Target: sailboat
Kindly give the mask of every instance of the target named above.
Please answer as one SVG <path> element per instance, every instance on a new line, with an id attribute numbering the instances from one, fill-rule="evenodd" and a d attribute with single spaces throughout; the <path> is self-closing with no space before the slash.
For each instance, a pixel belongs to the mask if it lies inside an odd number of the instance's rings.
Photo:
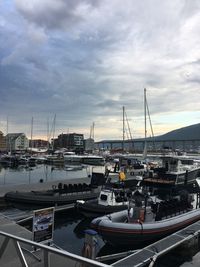
<path id="1" fill-rule="evenodd" d="M 145 177 L 144 177 L 143 181 L 145 185 L 154 186 L 166 186 L 170 187 L 175 185 L 181 186 L 194 183 L 196 179 L 200 174 L 200 165 L 196 163 L 193 159 L 186 156 L 180 156 L 176 154 L 171 154 L 169 155 L 165 155 L 160 157 L 161 161 L 161 166 L 155 168 L 149 171 Z M 146 116 L 148 112 L 151 129 L 153 134 L 152 126 L 150 118 L 148 106 L 146 96 L 146 87 L 144 90 L 144 104 L 145 126 L 145 140 L 143 156 L 144 161 L 147 157 L 147 133 Z"/>

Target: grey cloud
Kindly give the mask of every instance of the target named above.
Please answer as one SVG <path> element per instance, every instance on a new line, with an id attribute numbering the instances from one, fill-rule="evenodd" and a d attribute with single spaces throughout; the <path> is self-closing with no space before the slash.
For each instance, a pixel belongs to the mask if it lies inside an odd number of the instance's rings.
<path id="1" fill-rule="evenodd" d="M 94 7 L 98 5 L 99 1 L 85 0 L 72 0 L 64 1 L 66 0 L 49 1 L 43 0 L 45 1 L 32 1 L 28 3 L 24 0 L 16 0 L 16 6 L 21 14 L 29 21 L 34 23 L 37 25 L 44 27 L 48 29 L 58 29 L 60 28 L 65 29 L 75 24 L 84 20 L 84 8 L 87 10 Z"/>
<path id="2" fill-rule="evenodd" d="M 143 118 L 143 88 L 147 87 L 147 95 L 150 113 L 157 118 L 162 114 L 187 110 L 197 109 L 199 102 L 197 95 L 198 90 L 199 56 L 196 49 L 190 41 L 190 31 L 184 31 L 185 22 L 191 21 L 198 11 L 198 3 L 194 0 L 194 5 L 187 1 L 156 1 L 154 6 L 151 1 L 124 1 L 122 6 L 121 0 L 109 1 L 67 1 L 61 0 L 25 1 L 19 0 L 15 2 L 18 9 L 15 13 L 15 17 L 7 15 L 8 23 L 0 27 L 1 40 L 0 45 L 0 88 L 1 94 L 0 103 L 1 114 L 5 116 L 13 114 L 17 123 L 23 125 L 21 121 L 29 123 L 31 115 L 41 119 L 41 128 L 45 128 L 43 124 L 47 117 L 57 114 L 57 126 L 59 130 L 65 127 L 86 127 L 93 121 L 99 120 L 98 124 L 105 125 L 110 117 L 115 121 L 121 117 L 122 106 L 126 107 L 128 116 L 141 122 Z M 197 20 L 197 16 L 192 24 L 192 41 L 198 44 L 199 38 Z"/>

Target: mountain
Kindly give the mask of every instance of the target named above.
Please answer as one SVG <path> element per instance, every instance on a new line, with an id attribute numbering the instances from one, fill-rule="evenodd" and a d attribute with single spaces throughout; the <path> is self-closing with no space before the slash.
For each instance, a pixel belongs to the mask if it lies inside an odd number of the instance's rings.
<path id="1" fill-rule="evenodd" d="M 161 141 L 169 140 L 167 141 L 176 140 L 200 140 L 200 123 L 199 123 L 197 124 L 196 124 L 188 126 L 174 130 L 162 135 L 154 137 L 155 141 L 156 141 L 163 140 Z M 98 143 L 105 142 L 103 143 L 110 142 L 120 142 L 123 140 L 103 140 L 96 143 Z M 138 139 L 133 139 L 136 141 L 144 141 L 144 138 L 136 138 Z M 147 140 L 150 140 L 152 138 L 147 138 Z"/>
<path id="2" fill-rule="evenodd" d="M 200 139 L 200 123 L 181 128 L 171 131 L 165 134 L 160 136 L 156 136 L 155 139 L 156 140 L 158 141 L 161 140 L 196 140 Z"/>

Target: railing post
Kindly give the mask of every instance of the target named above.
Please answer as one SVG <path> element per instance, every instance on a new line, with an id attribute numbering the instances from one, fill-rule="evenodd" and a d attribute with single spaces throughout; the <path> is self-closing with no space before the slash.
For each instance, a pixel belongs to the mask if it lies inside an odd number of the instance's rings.
<path id="1" fill-rule="evenodd" d="M 19 243 L 18 241 L 13 240 L 14 246 L 15 244 L 16 251 L 20 260 L 20 261 L 22 265 L 22 267 L 28 267 L 28 265 L 26 261 L 23 253 Z"/>

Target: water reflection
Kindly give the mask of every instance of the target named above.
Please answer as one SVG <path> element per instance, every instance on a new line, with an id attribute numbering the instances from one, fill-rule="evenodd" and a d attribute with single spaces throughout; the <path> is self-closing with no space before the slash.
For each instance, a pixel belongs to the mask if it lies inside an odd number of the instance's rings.
<path id="1" fill-rule="evenodd" d="M 88 166 L 83 166 L 79 165 L 80 167 L 76 167 L 76 169 L 70 168 L 68 163 L 67 167 L 64 165 L 53 165 L 39 164 L 41 165 L 30 166 L 24 165 L 20 165 L 16 167 L 2 167 L 0 164 L 0 185 L 23 184 L 28 184 L 37 183 L 41 181 L 45 182 L 66 179 L 75 178 L 88 177 L 89 174 L 91 174 L 91 168 Z"/>

